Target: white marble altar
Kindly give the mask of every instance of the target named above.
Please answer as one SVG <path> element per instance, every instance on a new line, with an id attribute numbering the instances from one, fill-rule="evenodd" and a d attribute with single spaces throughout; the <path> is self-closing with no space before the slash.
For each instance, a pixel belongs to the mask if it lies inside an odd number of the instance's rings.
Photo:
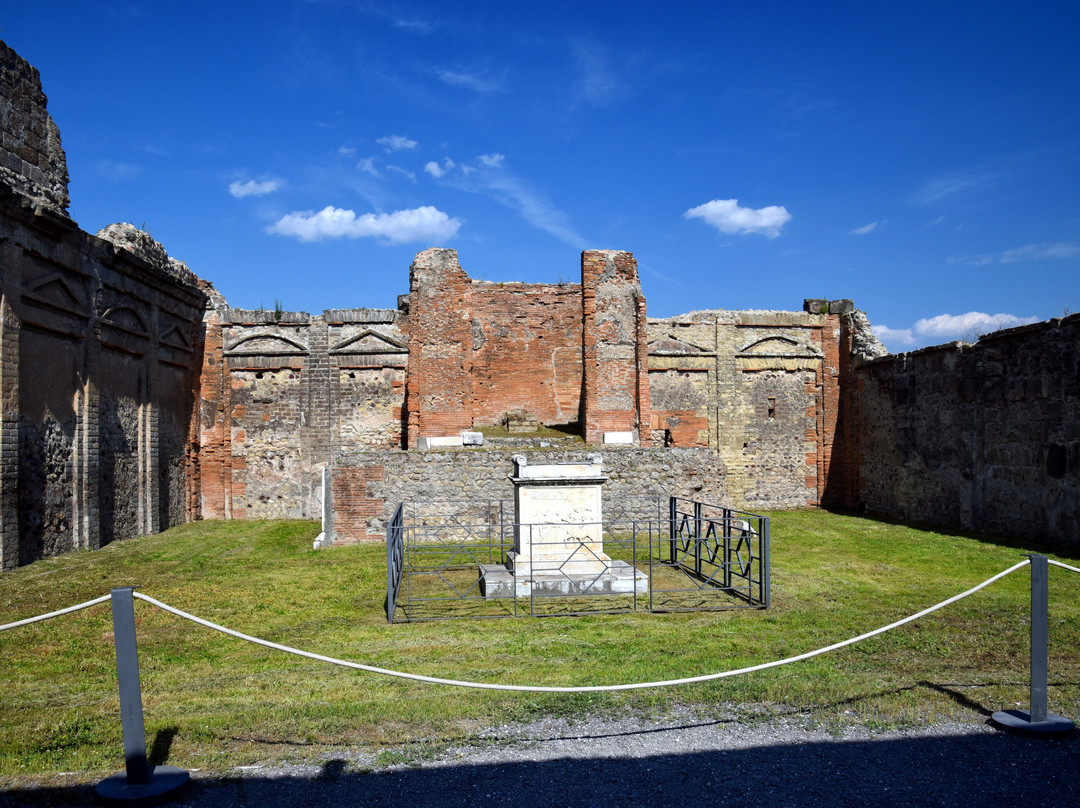
<path id="1" fill-rule="evenodd" d="M 590 454 L 581 464 L 530 464 L 524 455 L 514 455 L 515 473 L 510 478 L 515 488 L 515 545 L 505 565 L 481 565 L 481 590 L 488 597 L 500 597 L 551 594 L 599 594 L 647 592 L 647 576 L 625 561 L 612 560 L 603 550 L 603 526 L 601 486 L 608 479 L 602 475 L 602 457 Z"/>

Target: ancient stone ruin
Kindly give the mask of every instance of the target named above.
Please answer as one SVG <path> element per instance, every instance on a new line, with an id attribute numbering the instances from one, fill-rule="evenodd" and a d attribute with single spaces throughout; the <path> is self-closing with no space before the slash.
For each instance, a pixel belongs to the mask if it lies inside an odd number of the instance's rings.
<path id="1" fill-rule="evenodd" d="M 416 256 L 397 309 L 331 309 L 318 314 L 237 310 L 146 233 L 118 224 L 90 236 L 68 218 L 67 164 L 37 71 L 0 42 L 0 569 L 204 518 L 317 518 L 325 512 L 324 543 L 380 538 L 395 502 L 420 499 L 511 498 L 514 490 L 505 470 L 510 453 L 541 442 L 523 433 L 487 438 L 483 429 L 512 422 L 557 428 L 563 437 L 542 439 L 551 463 L 584 463 L 593 446 L 604 446 L 605 493 L 674 494 L 751 510 L 826 505 L 856 508 L 941 527 L 993 531 L 1065 545 L 1080 543 L 1080 319 L 1076 315 L 986 336 L 973 346 L 956 344 L 888 357 L 851 301 L 806 300 L 799 311 L 699 311 L 664 319 L 650 319 L 632 252 L 589 249 L 581 254 L 579 284 L 488 283 L 470 279 L 453 249 L 426 250 Z"/>

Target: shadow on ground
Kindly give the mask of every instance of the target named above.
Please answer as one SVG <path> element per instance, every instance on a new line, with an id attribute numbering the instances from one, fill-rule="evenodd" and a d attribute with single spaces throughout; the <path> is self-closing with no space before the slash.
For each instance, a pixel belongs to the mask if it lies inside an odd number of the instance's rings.
<path id="1" fill-rule="evenodd" d="M 713 727 L 716 749 L 683 753 L 642 754 L 631 749 L 626 757 L 594 756 L 601 737 L 573 738 L 573 750 L 566 750 L 566 738 L 539 739 L 526 746 L 476 751 L 485 758 L 504 758 L 499 762 L 425 763 L 418 767 L 368 772 L 353 770 L 343 759 L 326 761 L 307 776 L 266 777 L 251 773 L 213 777 L 197 772 L 188 787 L 164 805 L 189 806 L 316 806 L 345 805 L 423 808 L 508 804 L 521 808 L 564 806 L 688 806 L 745 805 L 772 806 L 869 806 L 889 804 L 907 806 L 1039 806 L 1080 805 L 1080 780 L 1076 772 L 1080 741 L 1075 734 L 1062 739 L 1030 738 L 991 732 L 938 736 L 783 743 L 775 731 L 766 725 L 754 729 L 752 745 L 724 749 L 725 730 Z M 61 788 L 20 789 L 0 793 L 0 806 L 94 805 L 93 784 Z M 544 745 L 560 743 L 556 756 Z"/>

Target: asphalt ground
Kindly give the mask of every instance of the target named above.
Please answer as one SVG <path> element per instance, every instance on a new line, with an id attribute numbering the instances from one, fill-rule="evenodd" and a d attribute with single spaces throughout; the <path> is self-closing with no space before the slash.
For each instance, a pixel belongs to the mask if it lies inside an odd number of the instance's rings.
<path id="1" fill-rule="evenodd" d="M 389 806 L 415 808 L 512 805 L 518 808 L 565 806 L 925 806 L 1080 806 L 1080 741 L 1075 732 L 1062 738 L 1025 737 L 1003 732 L 982 721 L 934 725 L 911 730 L 878 732 L 857 726 L 840 730 L 816 726 L 798 717 L 760 720 L 701 718 L 688 712 L 656 721 L 639 717 L 594 717 L 572 723 L 562 719 L 489 729 L 471 739 L 469 745 L 431 750 L 420 740 L 406 748 L 381 752 L 325 747 L 303 762 L 245 767 L 223 771 L 190 771 L 190 783 L 161 804 L 207 808 L 222 806 Z M 2 806 L 95 805 L 94 782 L 64 782 L 54 777 L 40 784 L 23 784 L 0 792 Z"/>

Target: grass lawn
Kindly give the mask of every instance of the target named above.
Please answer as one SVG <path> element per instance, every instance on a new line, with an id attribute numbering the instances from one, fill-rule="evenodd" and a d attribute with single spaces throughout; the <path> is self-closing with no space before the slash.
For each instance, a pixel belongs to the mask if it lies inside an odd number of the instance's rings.
<path id="1" fill-rule="evenodd" d="M 1022 560 L 1024 548 L 819 511 L 772 513 L 772 609 L 741 611 L 431 622 L 389 626 L 385 617 L 385 549 L 380 543 L 311 551 L 318 525 L 308 522 L 203 522 L 42 562 L 0 575 L 0 624 L 58 609 L 131 585 L 156 599 L 243 632 L 306 650 L 393 669 L 449 678 L 520 684 L 583 685 L 671 679 L 737 668 L 805 652 L 874 629 L 953 595 Z M 993 710 L 1028 706 L 1028 571 L 1024 569 L 957 604 L 884 636 L 801 663 L 740 677 L 669 689 L 577 695 L 490 692 L 412 683 L 293 657 L 236 640 L 135 601 L 146 730 L 152 760 L 208 770 L 311 755 L 340 744 L 390 750 L 460 740 L 485 725 L 555 714 L 631 710 L 660 714 L 673 703 L 757 721 L 783 712 L 838 726 L 851 722 L 890 728 L 948 719 L 980 721 Z M 111 772 L 124 768 L 110 611 L 105 603 L 75 614 L 0 633 L 0 783 L 53 772 Z M 1080 575 L 1050 567 L 1050 710 L 1080 720 Z M 1077 557 L 1050 555 L 1077 567 Z"/>

